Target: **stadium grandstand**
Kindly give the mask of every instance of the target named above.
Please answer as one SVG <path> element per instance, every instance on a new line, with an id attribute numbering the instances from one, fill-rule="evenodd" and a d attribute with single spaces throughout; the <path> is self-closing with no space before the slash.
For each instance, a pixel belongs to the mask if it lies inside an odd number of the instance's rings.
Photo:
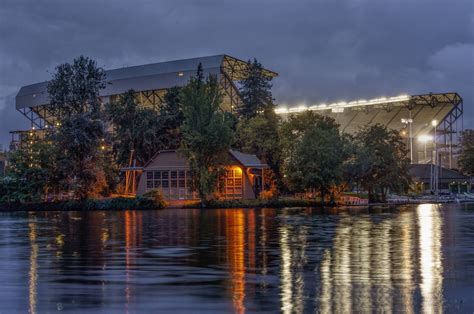
<path id="1" fill-rule="evenodd" d="M 203 66 L 203 72 L 205 76 L 212 74 L 217 76 L 223 96 L 222 109 L 231 112 L 241 104 L 238 88 L 239 81 L 245 78 L 247 62 L 241 60 L 228 55 L 211 56 L 179 60 L 120 68 L 106 71 L 106 88 L 101 90 L 100 93 L 103 103 L 107 103 L 115 99 L 120 95 L 131 89 L 136 90 L 136 101 L 143 106 L 158 109 L 164 101 L 164 96 L 169 88 L 177 86 L 183 86 L 187 84 L 191 76 L 195 75 L 199 64 Z M 12 131 L 12 137 L 11 148 L 13 149 L 21 143 L 28 143 L 31 138 L 41 138 L 44 130 L 53 127 L 61 122 L 62 117 L 54 115 L 49 105 L 49 99 L 47 89 L 48 81 L 21 87 L 16 97 L 16 109 L 31 121 L 31 130 Z M 275 77 L 279 74 L 264 68 L 264 74 L 271 77 Z"/>
<path id="2" fill-rule="evenodd" d="M 388 128 L 398 130 L 405 140 L 410 151 L 410 156 L 412 163 L 435 163 L 448 168 L 456 168 L 456 146 L 458 133 L 463 127 L 463 101 L 460 94 L 454 93 L 434 93 L 419 95 L 404 95 L 393 97 L 386 97 L 369 100 L 362 100 L 347 102 L 340 102 L 328 104 L 302 105 L 293 107 L 277 107 L 276 112 L 285 118 L 291 114 L 309 110 L 316 111 L 320 114 L 334 118 L 344 132 L 351 134 L 355 134 L 361 126 L 378 124 L 382 124 Z M 436 163 L 436 154 L 439 158 Z"/>

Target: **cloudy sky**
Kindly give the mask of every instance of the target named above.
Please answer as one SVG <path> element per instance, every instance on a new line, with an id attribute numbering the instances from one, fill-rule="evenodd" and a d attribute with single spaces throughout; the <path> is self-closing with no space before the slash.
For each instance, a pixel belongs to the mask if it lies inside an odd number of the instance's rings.
<path id="1" fill-rule="evenodd" d="M 243 59 L 256 57 L 267 67 L 279 73 L 280 77 L 274 83 L 274 95 L 278 103 L 314 103 L 410 94 L 456 91 L 464 98 L 465 112 L 465 124 L 474 128 L 474 0 L 468 0 L 203 0 L 76 0 L 0 0 L 0 142 L 5 146 L 9 141 L 9 130 L 26 128 L 30 125 L 14 108 L 14 97 L 21 86 L 49 79 L 57 64 L 67 62 L 82 54 L 96 59 L 101 67 L 112 68 L 191 57 L 225 53 Z"/>

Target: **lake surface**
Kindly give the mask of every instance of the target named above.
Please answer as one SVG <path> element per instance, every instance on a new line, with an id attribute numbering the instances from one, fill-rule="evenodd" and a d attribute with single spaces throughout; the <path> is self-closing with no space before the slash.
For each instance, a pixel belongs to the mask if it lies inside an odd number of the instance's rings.
<path id="1" fill-rule="evenodd" d="M 312 209 L 230 209 L 216 210 L 170 209 L 158 211 L 0 213 L 0 313 L 54 313 L 58 312 L 91 313 L 118 313 L 263 312 L 267 313 L 330 312 L 463 312 L 472 313 L 474 309 L 474 205 L 419 205 L 380 210 L 348 210 L 341 212 Z"/>

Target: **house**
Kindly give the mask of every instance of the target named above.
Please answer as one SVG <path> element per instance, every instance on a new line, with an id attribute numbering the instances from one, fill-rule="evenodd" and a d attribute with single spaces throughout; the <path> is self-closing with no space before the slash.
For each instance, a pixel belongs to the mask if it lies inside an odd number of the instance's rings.
<path id="1" fill-rule="evenodd" d="M 466 176 L 455 170 L 442 167 L 438 166 L 439 168 L 439 173 L 438 188 L 440 193 L 459 193 L 470 192 L 471 190 L 470 178 Z M 431 173 L 434 166 L 430 164 L 412 164 L 410 167 L 409 172 L 412 177 L 415 184 L 419 186 L 422 192 L 427 194 L 431 192 L 430 187 Z"/>
<path id="2" fill-rule="evenodd" d="M 191 190 L 190 185 L 191 174 L 187 160 L 175 150 L 159 151 L 141 170 L 141 175 L 138 184 L 137 191 L 137 195 L 141 195 L 151 190 L 158 189 L 162 192 L 165 200 L 187 200 L 198 199 L 197 193 Z M 226 165 L 226 175 L 218 182 L 218 188 L 219 194 L 222 199 L 253 199 L 258 197 L 264 185 L 263 175 L 265 170 L 268 166 L 264 164 L 254 155 L 246 154 L 232 150 L 228 152 L 228 165 Z"/>

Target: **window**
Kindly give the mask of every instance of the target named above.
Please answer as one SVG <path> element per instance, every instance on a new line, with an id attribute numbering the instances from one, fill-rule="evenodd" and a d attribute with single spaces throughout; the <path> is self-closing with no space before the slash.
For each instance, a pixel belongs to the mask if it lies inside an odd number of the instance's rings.
<path id="1" fill-rule="evenodd" d="M 220 193 L 224 194 L 224 198 L 229 199 L 235 199 L 242 198 L 243 193 L 242 180 L 242 170 L 236 166 L 235 168 L 227 169 L 225 178 L 222 178 L 219 185 L 219 189 Z"/>

